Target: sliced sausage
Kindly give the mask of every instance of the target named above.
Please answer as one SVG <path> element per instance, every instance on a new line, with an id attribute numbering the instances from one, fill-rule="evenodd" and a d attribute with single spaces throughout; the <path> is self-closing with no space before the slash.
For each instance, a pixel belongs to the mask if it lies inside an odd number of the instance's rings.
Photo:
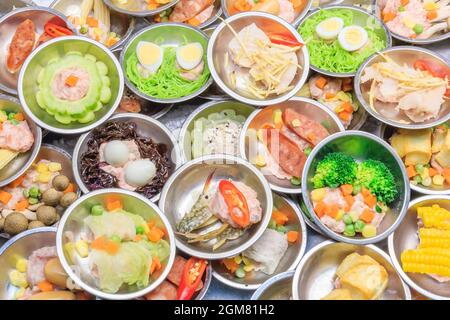
<path id="1" fill-rule="evenodd" d="M 11 73 L 15 73 L 20 70 L 21 67 L 24 62 L 33 49 L 35 44 L 35 26 L 32 20 L 27 19 L 19 24 L 9 46 L 6 65 L 9 72 Z"/>
<path id="2" fill-rule="evenodd" d="M 327 129 L 318 122 L 307 117 L 290 108 L 285 109 L 282 115 L 285 125 L 291 130 L 297 134 L 298 136 L 312 144 L 314 146 L 329 135 Z"/>

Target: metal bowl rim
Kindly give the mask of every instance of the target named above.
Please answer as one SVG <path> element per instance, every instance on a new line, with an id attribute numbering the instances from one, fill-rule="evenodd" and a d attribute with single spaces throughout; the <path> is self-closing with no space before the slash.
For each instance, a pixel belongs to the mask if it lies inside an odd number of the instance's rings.
<path id="1" fill-rule="evenodd" d="M 79 198 L 68 207 L 65 213 L 62 217 L 57 228 L 56 241 L 57 252 L 62 265 L 66 272 L 74 282 L 86 291 L 93 295 L 104 299 L 117 300 L 138 298 L 152 291 L 164 281 L 171 269 L 175 258 L 176 247 L 175 242 L 175 235 L 169 222 L 164 213 L 152 202 L 140 194 L 126 190 L 114 188 L 110 188 L 106 189 L 96 190 Z M 109 193 L 116 193 L 135 198 L 143 202 L 153 210 L 166 227 L 167 232 L 170 244 L 170 253 L 166 267 L 159 277 L 145 288 L 129 293 L 122 294 L 112 293 L 106 293 L 98 289 L 85 284 L 72 270 L 66 259 L 62 245 L 63 231 L 65 224 L 75 208 L 81 204 L 86 200 L 98 195 L 108 194 Z"/>
<path id="2" fill-rule="evenodd" d="M 293 262 L 288 268 L 288 269 L 275 275 L 273 275 L 267 280 L 257 284 L 249 284 L 239 283 L 224 277 L 213 268 L 213 276 L 219 281 L 226 285 L 237 289 L 248 290 L 255 290 L 262 286 L 266 282 L 270 279 L 284 273 L 295 270 L 296 267 L 299 263 L 305 253 L 306 249 L 307 241 L 307 231 L 306 226 L 303 215 L 293 201 L 289 198 L 280 194 L 275 194 L 284 200 L 294 211 L 299 221 L 302 235 L 301 240 L 301 245 L 296 257 Z"/>
<path id="3" fill-rule="evenodd" d="M 307 189 L 307 178 L 306 174 L 303 174 L 302 179 L 302 196 L 305 204 L 312 216 L 315 223 L 323 232 L 327 236 L 328 236 L 334 240 L 350 244 L 362 245 L 373 244 L 381 241 L 387 238 L 400 224 L 407 212 L 410 198 L 410 193 L 409 182 L 403 162 L 389 144 L 377 136 L 366 132 L 353 130 L 347 130 L 349 131 L 340 132 L 333 134 L 324 139 L 315 147 L 307 158 L 303 172 L 306 173 L 309 169 L 313 160 L 319 151 L 320 150 L 329 143 L 340 138 L 350 136 L 357 136 L 369 139 L 379 144 L 387 150 L 396 161 L 403 177 L 403 183 L 405 187 L 405 193 L 400 210 L 394 222 L 382 233 L 378 234 L 374 237 L 370 238 L 353 238 L 344 236 L 333 231 L 324 225 L 314 212 L 309 199 L 310 196 Z"/>
<path id="4" fill-rule="evenodd" d="M 436 300 L 450 300 L 450 296 L 443 296 L 432 293 L 415 283 L 403 270 L 398 260 L 394 247 L 394 241 L 395 231 L 388 237 L 388 251 L 393 265 L 397 272 L 406 283 L 416 291 L 425 296 L 431 299 Z M 450 199 L 447 195 L 447 199 L 442 195 L 426 195 L 417 198 L 411 201 L 409 205 L 408 210 L 419 203 L 424 201 L 431 200 L 440 200 L 444 199 L 449 201 Z"/>
<path id="5" fill-rule="evenodd" d="M 166 99 L 160 98 L 156 98 L 148 95 L 142 92 L 133 84 L 129 81 L 125 69 L 126 71 L 125 65 L 126 61 L 124 59 L 126 53 L 134 40 L 135 40 L 143 34 L 157 28 L 164 27 L 180 27 L 192 30 L 200 35 L 208 42 L 209 40 L 208 36 L 201 30 L 192 26 L 182 23 L 166 22 L 162 22 L 147 26 L 140 30 L 127 40 L 122 47 L 121 52 L 119 59 L 120 64 L 121 68 L 124 72 L 123 73 L 124 82 L 128 89 L 132 91 L 136 95 L 145 100 L 158 103 L 165 104 L 170 104 L 187 101 L 196 97 L 202 93 L 213 83 L 213 79 L 211 75 L 211 69 L 210 71 L 210 75 L 207 81 L 203 85 L 203 86 L 196 91 L 188 95 L 183 97 Z"/>
<path id="6" fill-rule="evenodd" d="M 111 51 L 102 44 L 89 38 L 82 36 L 66 36 L 64 37 L 59 37 L 46 42 L 32 52 L 27 58 L 20 71 L 18 82 L 19 97 L 22 107 L 27 115 L 39 126 L 49 131 L 61 134 L 79 134 L 90 130 L 105 122 L 114 112 L 120 103 L 123 94 L 124 86 L 123 75 L 121 67 L 117 59 Z M 63 42 L 65 41 L 78 41 L 87 42 L 98 47 L 101 50 L 109 57 L 114 65 L 118 75 L 117 77 L 119 81 L 118 86 L 118 92 L 116 100 L 112 103 L 109 111 L 100 118 L 88 125 L 73 129 L 56 128 L 39 119 L 31 110 L 26 102 L 23 91 L 23 80 L 25 72 L 29 64 L 36 55 L 48 47 L 56 43 Z"/>
<path id="7" fill-rule="evenodd" d="M 320 109 L 326 113 L 332 118 L 339 129 L 338 133 L 339 132 L 345 132 L 344 126 L 335 113 L 321 103 L 315 100 L 308 98 L 304 97 L 294 96 L 288 100 L 280 103 L 285 103 L 291 101 L 309 103 Z M 251 114 L 249 116 L 246 121 L 245 121 L 239 137 L 239 147 L 240 157 L 248 161 L 245 150 L 246 148 L 246 134 L 248 130 L 249 125 L 260 112 L 262 112 L 265 108 L 257 109 Z M 291 188 L 281 187 L 274 184 L 268 182 L 271 189 L 276 192 L 283 193 L 291 195 L 296 194 L 302 194 L 302 188 Z M 316 146 L 312 149 L 314 149 L 318 146 Z"/>
<path id="8" fill-rule="evenodd" d="M 292 284 L 292 292 L 294 300 L 300 300 L 299 297 L 298 285 L 300 276 L 302 272 L 307 261 L 315 254 L 324 247 L 335 244 L 340 244 L 340 242 L 336 242 L 331 240 L 325 240 L 310 249 L 304 256 L 300 263 L 296 268 Z M 376 246 L 372 244 L 363 245 L 381 255 L 383 259 L 391 265 L 396 273 L 401 283 L 405 297 L 405 300 L 411 300 L 411 293 L 409 288 L 398 273 L 395 267 L 392 262 L 391 257 L 383 250 Z"/>
<path id="9" fill-rule="evenodd" d="M 159 129 L 163 131 L 171 141 L 172 145 L 172 149 L 170 153 L 175 156 L 174 162 L 175 166 L 173 174 L 180 167 L 183 162 L 181 152 L 178 145 L 177 141 L 173 135 L 165 125 L 161 122 L 149 116 L 143 114 L 137 113 L 119 113 L 114 115 L 105 122 L 107 122 L 125 118 L 131 118 L 128 120 L 133 121 L 132 119 L 135 118 L 145 121 L 151 124 L 156 125 Z M 72 161 L 72 169 L 76 182 L 83 194 L 88 194 L 94 192 L 87 188 L 82 179 L 80 175 L 78 160 L 80 153 L 81 146 L 84 144 L 88 136 L 92 131 L 90 131 L 81 135 L 78 139 L 73 151 L 72 159 L 78 161 Z M 156 202 L 160 199 L 161 192 L 150 199 L 148 199 L 152 202 Z M 100 190 L 110 189 L 109 188 L 105 188 Z M 102 124 L 97 127 L 99 127 L 104 124 Z M 169 181 L 167 179 L 166 183 Z M 117 189 L 124 190 L 119 188 Z"/>
<path id="10" fill-rule="evenodd" d="M 302 19 L 297 27 L 297 31 L 300 27 L 308 18 L 322 10 L 339 9 L 347 9 L 357 11 L 375 19 L 380 26 L 384 31 L 386 35 L 386 49 L 392 47 L 392 38 L 391 33 L 384 23 L 375 15 L 368 11 L 364 9 L 355 6 L 349 5 L 331 5 L 321 8 L 317 8 L 311 9 L 307 15 Z M 317 73 L 327 75 L 333 77 L 355 77 L 357 71 L 344 73 L 333 72 L 318 68 L 311 63 L 310 65 L 311 69 L 317 72 Z M 365 60 L 367 61 L 370 57 Z"/>
<path id="11" fill-rule="evenodd" d="M 270 189 L 267 182 L 261 173 L 249 163 L 243 159 L 235 156 L 220 154 L 204 156 L 192 160 L 184 164 L 173 174 L 168 179 L 162 190 L 159 202 L 159 208 L 165 213 L 165 203 L 167 195 L 175 179 L 179 176 L 183 175 L 184 171 L 196 165 L 209 161 L 220 160 L 233 161 L 233 164 L 243 165 L 253 173 L 259 181 L 264 189 L 267 203 L 266 214 L 259 223 L 258 229 L 252 237 L 246 242 L 237 248 L 226 251 L 222 253 L 204 253 L 198 250 L 190 248 L 175 237 L 176 246 L 183 252 L 189 255 L 198 257 L 204 259 L 213 260 L 217 260 L 229 257 L 234 256 L 245 250 L 253 244 L 260 237 L 267 227 L 272 215 L 268 213 L 270 207 L 270 213 L 273 206 L 271 190 Z"/>
<path id="12" fill-rule="evenodd" d="M 56 234 L 57 227 L 38 227 L 40 228 L 29 229 L 31 230 L 26 230 L 16 235 L 5 242 L 0 248 L 0 256 L 10 247 L 16 242 L 21 239 L 29 235 L 37 233 L 46 232 L 53 232 Z"/>
<path id="13" fill-rule="evenodd" d="M 250 299 L 251 300 L 259 300 L 259 299 L 264 292 L 273 285 L 281 281 L 286 279 L 293 278 L 294 274 L 295 274 L 295 270 L 289 270 L 291 271 L 286 271 L 278 274 L 268 279 L 262 284 L 259 287 L 252 295 Z"/>
<path id="14" fill-rule="evenodd" d="M 128 15 L 138 17 L 144 17 L 148 16 L 155 15 L 170 8 L 178 3 L 179 0 L 173 0 L 166 4 L 153 10 L 149 10 L 135 11 L 128 10 L 118 7 L 109 0 L 104 0 L 104 2 L 111 10 L 122 13 Z"/>
<path id="15" fill-rule="evenodd" d="M 407 50 L 405 51 L 416 51 L 427 54 L 436 59 L 448 65 L 450 64 L 445 57 L 438 53 L 422 47 L 403 45 L 401 46 L 396 46 L 387 48 L 372 55 L 363 62 L 357 71 L 354 80 L 354 91 L 359 102 L 370 115 L 381 122 L 397 128 L 412 129 L 424 129 L 436 126 L 450 120 L 450 112 L 442 117 L 426 124 L 407 124 L 400 122 L 390 120 L 374 111 L 366 101 L 362 95 L 361 88 L 361 78 L 363 70 L 377 57 L 379 53 L 384 53 L 388 54 L 391 52 Z"/>
<path id="16" fill-rule="evenodd" d="M 301 71 L 302 73 L 297 84 L 295 84 L 291 90 L 281 95 L 271 99 L 261 99 L 261 100 L 245 97 L 238 93 L 237 93 L 226 85 L 219 76 L 216 70 L 213 59 L 213 47 L 215 44 L 219 33 L 228 26 L 224 22 L 229 23 L 242 18 L 249 18 L 258 17 L 268 19 L 280 24 L 291 32 L 299 42 L 304 42 L 303 41 L 300 35 L 294 27 L 283 19 L 268 13 L 255 11 L 250 14 L 247 12 L 238 13 L 228 18 L 218 25 L 209 39 L 207 51 L 207 60 L 211 75 L 218 87 L 234 99 L 246 104 L 258 106 L 267 106 L 283 102 L 293 97 L 306 82 L 310 65 L 309 58 L 309 54 L 305 45 L 300 50 L 303 56 L 304 64 Z"/>

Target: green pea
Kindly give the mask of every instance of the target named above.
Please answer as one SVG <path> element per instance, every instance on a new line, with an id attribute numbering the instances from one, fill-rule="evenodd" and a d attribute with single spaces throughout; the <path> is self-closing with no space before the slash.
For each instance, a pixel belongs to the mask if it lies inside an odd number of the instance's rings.
<path id="1" fill-rule="evenodd" d="M 40 194 L 40 191 L 38 187 L 34 186 L 32 186 L 29 190 L 28 192 L 30 197 L 38 198 Z"/>
<path id="2" fill-rule="evenodd" d="M 343 221 L 346 225 L 350 225 L 354 222 L 353 221 L 350 215 L 346 214 L 345 214 L 342 219 L 343 219 Z"/>
<path id="3" fill-rule="evenodd" d="M 88 32 L 88 27 L 84 26 L 83 25 L 80 29 L 80 33 L 83 34 L 89 33 Z"/>
<path id="4" fill-rule="evenodd" d="M 269 223 L 268 228 L 272 229 L 276 229 L 277 228 L 277 224 L 276 224 L 275 220 L 271 219 Z"/>
<path id="5" fill-rule="evenodd" d="M 277 226 L 276 231 L 280 232 L 281 233 L 285 233 L 287 232 L 287 228 L 281 225 L 279 226 Z"/>
<path id="6" fill-rule="evenodd" d="M 382 208 L 377 204 L 375 207 L 375 209 L 377 213 L 381 213 L 382 212 Z"/>
<path id="7" fill-rule="evenodd" d="M 424 166 L 421 164 L 417 164 L 416 166 L 415 164 L 415 170 L 418 172 L 416 173 L 422 174 L 424 170 Z"/>
<path id="8" fill-rule="evenodd" d="M 112 235 L 110 239 L 115 242 L 117 243 L 121 243 L 121 239 L 120 237 L 116 235 Z"/>
<path id="9" fill-rule="evenodd" d="M 413 31 L 417 34 L 421 34 L 424 30 L 424 26 L 420 24 L 416 24 L 413 28 Z"/>
<path id="10" fill-rule="evenodd" d="M 40 201 L 36 198 L 31 197 L 29 198 L 28 199 L 29 204 L 33 205 L 38 203 Z"/>
<path id="11" fill-rule="evenodd" d="M 421 183 L 422 181 L 422 179 L 420 175 L 416 175 L 413 179 L 413 181 L 417 183 Z"/>
<path id="12" fill-rule="evenodd" d="M 144 227 L 140 226 L 136 227 L 136 234 L 144 234 L 145 232 L 145 231 Z"/>
<path id="13" fill-rule="evenodd" d="M 244 278 L 246 274 L 245 271 L 242 266 L 238 268 L 235 272 L 236 277 L 240 278 Z"/>
<path id="14" fill-rule="evenodd" d="M 10 123 L 14 125 L 18 125 L 19 123 L 19 121 L 15 119 L 11 119 L 10 122 Z"/>
<path id="15" fill-rule="evenodd" d="M 91 214 L 95 216 L 99 216 L 103 214 L 104 210 L 103 206 L 99 205 L 94 205 L 91 209 Z"/>
<path id="16" fill-rule="evenodd" d="M 306 156 L 310 156 L 308 155 L 312 152 L 312 148 L 310 147 L 308 147 L 304 149 L 304 152 Z"/>
<path id="17" fill-rule="evenodd" d="M 355 234 L 355 226 L 352 224 L 350 224 L 345 226 L 344 233 L 342 233 L 346 236 L 352 237 L 355 236 L 356 232 Z"/>
<path id="18" fill-rule="evenodd" d="M 365 227 L 365 223 L 361 220 L 357 220 L 354 225 L 354 228 L 356 232 L 362 232 L 363 228 Z"/>
<path id="19" fill-rule="evenodd" d="M 12 112 L 8 114 L 8 120 L 13 120 L 15 117 L 16 113 Z"/>
<path id="20" fill-rule="evenodd" d="M 290 180 L 291 184 L 295 186 L 300 186 L 301 184 L 301 179 L 297 177 L 292 177 Z"/>

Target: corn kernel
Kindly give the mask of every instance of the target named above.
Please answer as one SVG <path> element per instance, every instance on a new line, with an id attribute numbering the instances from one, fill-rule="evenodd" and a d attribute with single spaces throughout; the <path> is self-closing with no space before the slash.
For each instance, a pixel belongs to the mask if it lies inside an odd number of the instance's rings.
<path id="1" fill-rule="evenodd" d="M 320 189 L 316 189 L 312 190 L 311 195 L 311 197 L 312 201 L 316 202 L 320 201 L 324 199 L 326 193 L 326 189 L 324 188 L 318 188 Z"/>
<path id="2" fill-rule="evenodd" d="M 61 163 L 55 162 L 51 162 L 48 166 L 49 171 L 52 172 L 57 172 L 62 170 L 62 166 Z"/>
<path id="3" fill-rule="evenodd" d="M 264 167 L 266 164 L 265 157 L 260 154 L 258 154 L 257 158 L 256 156 L 255 164 L 260 167 Z"/>
<path id="4" fill-rule="evenodd" d="M 44 173 L 48 172 L 48 165 L 46 163 L 42 163 L 42 162 L 38 164 L 36 170 L 40 173 Z"/>
<path id="5" fill-rule="evenodd" d="M 424 3 L 423 8 L 428 11 L 430 11 L 437 10 L 439 7 L 440 6 L 436 3 L 432 1 L 428 1 Z"/>
<path id="6" fill-rule="evenodd" d="M 245 272 L 249 272 L 253 270 L 254 268 L 253 264 L 251 265 L 245 265 L 243 268 Z"/>
<path id="7" fill-rule="evenodd" d="M 16 291 L 14 296 L 16 300 L 19 299 L 24 296 L 26 289 L 24 288 L 20 288 L 20 289 Z"/>
<path id="8" fill-rule="evenodd" d="M 335 218 L 335 220 L 339 221 L 342 220 L 343 217 L 345 213 L 343 210 L 339 210 Z"/>
<path id="9" fill-rule="evenodd" d="M 282 111 L 280 110 L 275 110 L 273 113 L 273 120 L 275 125 L 283 123 L 282 116 Z"/>
<path id="10" fill-rule="evenodd" d="M 295 127 L 300 127 L 301 125 L 301 123 L 299 119 L 294 119 L 292 122 L 292 126 Z"/>
<path id="11" fill-rule="evenodd" d="M 18 271 L 16 270 L 14 270 L 9 273 L 9 278 L 10 282 L 12 285 L 17 287 L 24 288 L 28 287 L 28 283 L 26 278 L 26 274 Z"/>
<path id="12" fill-rule="evenodd" d="M 77 251 L 79 255 L 83 258 L 87 257 L 89 253 L 89 247 L 87 241 L 83 240 L 78 240 L 75 244 L 76 251 Z"/>
<path id="13" fill-rule="evenodd" d="M 423 180 L 429 177 L 429 169 L 425 167 L 424 166 L 422 174 L 420 175 L 422 179 Z"/>
<path id="14" fill-rule="evenodd" d="M 26 259 L 20 258 L 22 259 L 17 260 L 15 267 L 17 270 L 18 271 L 24 273 L 27 271 L 27 265 L 28 261 Z"/>
<path id="15" fill-rule="evenodd" d="M 48 183 L 50 181 L 52 174 L 52 173 L 48 171 L 46 172 L 40 173 L 37 178 L 38 182 L 43 183 Z"/>
<path id="16" fill-rule="evenodd" d="M 437 175 L 433 176 L 433 184 L 437 185 L 442 186 L 444 182 L 444 177 L 441 175 Z"/>
<path id="17" fill-rule="evenodd" d="M 242 261 L 242 259 L 240 255 L 238 255 L 235 257 L 234 258 L 235 263 L 240 264 Z"/>
<path id="18" fill-rule="evenodd" d="M 368 238 L 376 236 L 377 232 L 377 230 L 375 226 L 374 225 L 366 224 L 363 229 L 362 232 L 363 237 Z"/>

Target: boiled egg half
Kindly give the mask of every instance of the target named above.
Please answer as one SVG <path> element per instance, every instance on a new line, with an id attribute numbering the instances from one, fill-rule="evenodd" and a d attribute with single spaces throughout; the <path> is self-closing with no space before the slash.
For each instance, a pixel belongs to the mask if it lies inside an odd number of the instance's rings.
<path id="1" fill-rule="evenodd" d="M 144 186 L 149 183 L 150 183 L 156 174 L 156 169 L 155 165 L 151 160 L 147 159 L 140 159 L 131 162 L 126 166 L 125 171 L 125 179 L 126 183 L 134 187 L 140 187 Z"/>
<path id="2" fill-rule="evenodd" d="M 367 31 L 363 28 L 359 26 L 350 26 L 343 28 L 341 32 L 339 33 L 338 38 L 339 43 L 344 50 L 349 51 L 355 51 L 361 48 L 367 43 L 368 39 L 368 35 Z"/>
<path id="3" fill-rule="evenodd" d="M 194 42 L 177 48 L 176 53 L 176 58 L 179 65 L 182 69 L 187 70 L 191 70 L 195 68 L 202 60 L 203 56 L 203 48 L 201 44 L 197 42 Z"/>
<path id="4" fill-rule="evenodd" d="M 152 73 L 156 73 L 161 65 L 163 61 L 163 57 L 164 49 L 159 46 L 151 42 L 144 41 L 140 41 L 137 46 L 136 51 L 138 60 L 143 67 Z"/>
<path id="5" fill-rule="evenodd" d="M 331 17 L 319 23 L 316 27 L 316 32 L 319 37 L 325 40 L 331 40 L 336 38 L 343 28 L 344 26 L 344 20 L 338 17 Z"/>

